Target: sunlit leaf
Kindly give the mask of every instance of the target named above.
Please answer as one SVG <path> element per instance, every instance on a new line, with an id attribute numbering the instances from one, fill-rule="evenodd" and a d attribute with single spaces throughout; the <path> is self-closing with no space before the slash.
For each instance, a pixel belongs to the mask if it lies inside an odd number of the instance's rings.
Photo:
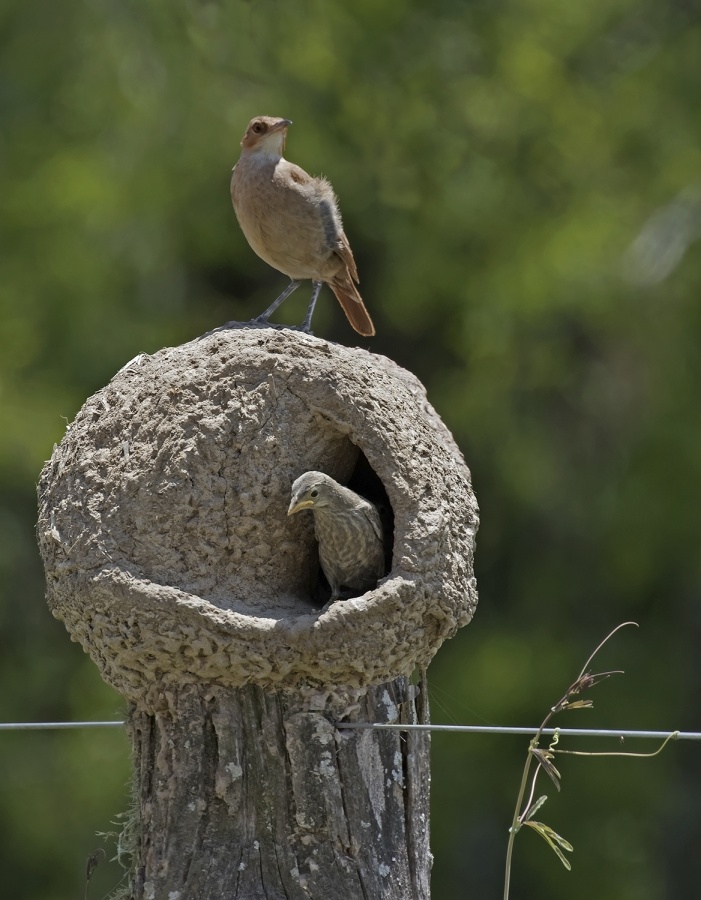
<path id="1" fill-rule="evenodd" d="M 567 870 L 571 870 L 571 865 L 562 852 L 562 849 L 572 852 L 573 848 L 571 844 L 559 835 L 551 828 L 543 823 L 534 821 L 527 821 L 523 823 L 534 829 L 548 844 Z"/>
<path id="2" fill-rule="evenodd" d="M 533 803 L 526 816 L 524 822 L 530 820 L 535 813 L 543 806 L 547 799 L 547 795 L 542 795 Z"/>

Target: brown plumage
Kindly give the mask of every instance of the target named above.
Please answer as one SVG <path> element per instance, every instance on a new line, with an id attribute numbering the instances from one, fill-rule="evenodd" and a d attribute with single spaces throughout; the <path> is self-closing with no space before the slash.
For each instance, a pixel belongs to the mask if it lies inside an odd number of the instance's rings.
<path id="1" fill-rule="evenodd" d="M 376 507 L 371 503 L 325 474 L 317 471 L 310 471 L 297 478 L 292 487 L 292 493 L 288 516 L 307 508 L 313 512 L 316 537 L 318 542 L 320 564 L 332 591 L 329 603 L 339 598 L 342 586 L 357 591 L 371 590 L 385 573 L 385 560 L 381 520 Z"/>
<path id="2" fill-rule="evenodd" d="M 291 279 L 291 284 L 256 321 L 265 324 L 269 317 L 303 280 L 313 280 L 312 298 L 302 329 L 309 331 L 314 308 L 322 283 L 329 284 L 353 328 L 363 336 L 375 335 L 374 326 L 355 284 L 359 281 L 355 261 L 343 228 L 336 196 L 327 179 L 313 177 L 283 157 L 286 135 L 290 120 L 259 115 L 250 121 L 241 143 L 241 156 L 232 173 L 231 194 L 234 210 L 247 241 L 258 256 Z"/>

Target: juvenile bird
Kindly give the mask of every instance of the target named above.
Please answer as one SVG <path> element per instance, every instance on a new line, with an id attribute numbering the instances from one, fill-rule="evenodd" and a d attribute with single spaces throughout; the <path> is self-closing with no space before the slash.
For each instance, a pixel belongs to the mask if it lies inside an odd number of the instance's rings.
<path id="1" fill-rule="evenodd" d="M 385 562 L 382 527 L 377 508 L 371 503 L 325 474 L 317 471 L 311 471 L 301 475 L 293 484 L 288 516 L 305 509 L 312 509 L 321 567 L 332 590 L 329 604 L 340 597 L 341 586 L 362 592 L 375 587 L 377 582 L 385 573 Z"/>
<path id="2" fill-rule="evenodd" d="M 343 228 L 336 196 L 330 183 L 324 178 L 315 178 L 283 158 L 287 129 L 292 123 L 287 119 L 259 115 L 249 123 L 241 143 L 241 156 L 232 173 L 231 194 L 234 209 L 244 235 L 254 252 L 267 263 L 288 276 L 292 281 L 279 297 L 254 322 L 264 325 L 276 309 L 299 285 L 302 280 L 312 279 L 313 289 L 310 304 L 301 329 L 309 333 L 314 309 L 322 284 L 328 284 L 336 296 L 353 328 L 363 336 L 375 335 L 374 326 L 355 284 L 359 280 L 354 258 Z"/>

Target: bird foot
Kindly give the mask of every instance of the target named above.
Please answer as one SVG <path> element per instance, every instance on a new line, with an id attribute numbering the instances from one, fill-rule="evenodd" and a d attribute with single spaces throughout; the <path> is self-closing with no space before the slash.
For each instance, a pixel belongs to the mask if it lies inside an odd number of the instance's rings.
<path id="1" fill-rule="evenodd" d="M 291 330 L 313 335 L 309 323 L 306 321 L 300 325 L 273 324 L 264 314 L 251 320 L 247 323 L 245 323 L 240 327 L 262 328 L 266 327 L 278 330 Z"/>
<path id="2" fill-rule="evenodd" d="M 326 612 L 335 602 L 351 599 L 358 596 L 358 593 L 351 590 L 342 590 L 335 596 L 330 597 L 328 601 L 324 605 L 319 612 L 319 614 Z"/>
<path id="3" fill-rule="evenodd" d="M 271 328 L 279 330 L 286 327 L 282 325 L 271 323 L 267 317 L 262 315 L 248 321 L 244 327 L 259 328 Z"/>
<path id="4" fill-rule="evenodd" d="M 337 597 L 336 598 L 332 598 L 327 601 L 324 605 L 319 612 L 319 615 L 321 615 L 330 609 L 330 607 L 338 600 L 342 598 Z"/>

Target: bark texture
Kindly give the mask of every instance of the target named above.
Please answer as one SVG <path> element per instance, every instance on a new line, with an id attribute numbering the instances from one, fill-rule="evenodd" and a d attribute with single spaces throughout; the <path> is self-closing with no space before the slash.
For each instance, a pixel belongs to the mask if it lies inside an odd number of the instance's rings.
<path id="1" fill-rule="evenodd" d="M 220 900 L 310 900 L 368 900 L 424 900 L 429 897 L 428 798 L 427 734 L 338 730 L 331 724 L 335 718 L 404 722 L 414 721 L 413 685 L 403 679 L 365 691 L 325 694 L 312 691 L 278 691 L 270 693 L 252 685 L 235 691 L 190 685 L 170 696 L 168 708 L 153 716 L 134 710 L 130 722 L 140 786 L 140 859 L 133 895 L 135 899 Z"/>
<path id="2" fill-rule="evenodd" d="M 139 900 L 243 900 L 285 898 L 316 900 L 421 900 L 428 897 L 428 736 L 335 729 L 338 719 L 410 722 L 426 719 L 408 677 L 416 667 L 425 668 L 443 641 L 471 619 L 477 600 L 472 568 L 477 509 L 464 459 L 415 378 L 386 358 L 291 331 L 244 329 L 214 333 L 190 344 L 137 357 L 86 403 L 41 473 L 38 533 L 50 608 L 96 662 L 104 678 L 128 699 L 136 765 L 138 831 L 133 896 Z M 311 515 L 286 516 L 293 481 L 306 470 L 322 470 L 378 504 L 387 530 L 388 573 L 375 589 L 319 612 L 325 600 Z"/>

